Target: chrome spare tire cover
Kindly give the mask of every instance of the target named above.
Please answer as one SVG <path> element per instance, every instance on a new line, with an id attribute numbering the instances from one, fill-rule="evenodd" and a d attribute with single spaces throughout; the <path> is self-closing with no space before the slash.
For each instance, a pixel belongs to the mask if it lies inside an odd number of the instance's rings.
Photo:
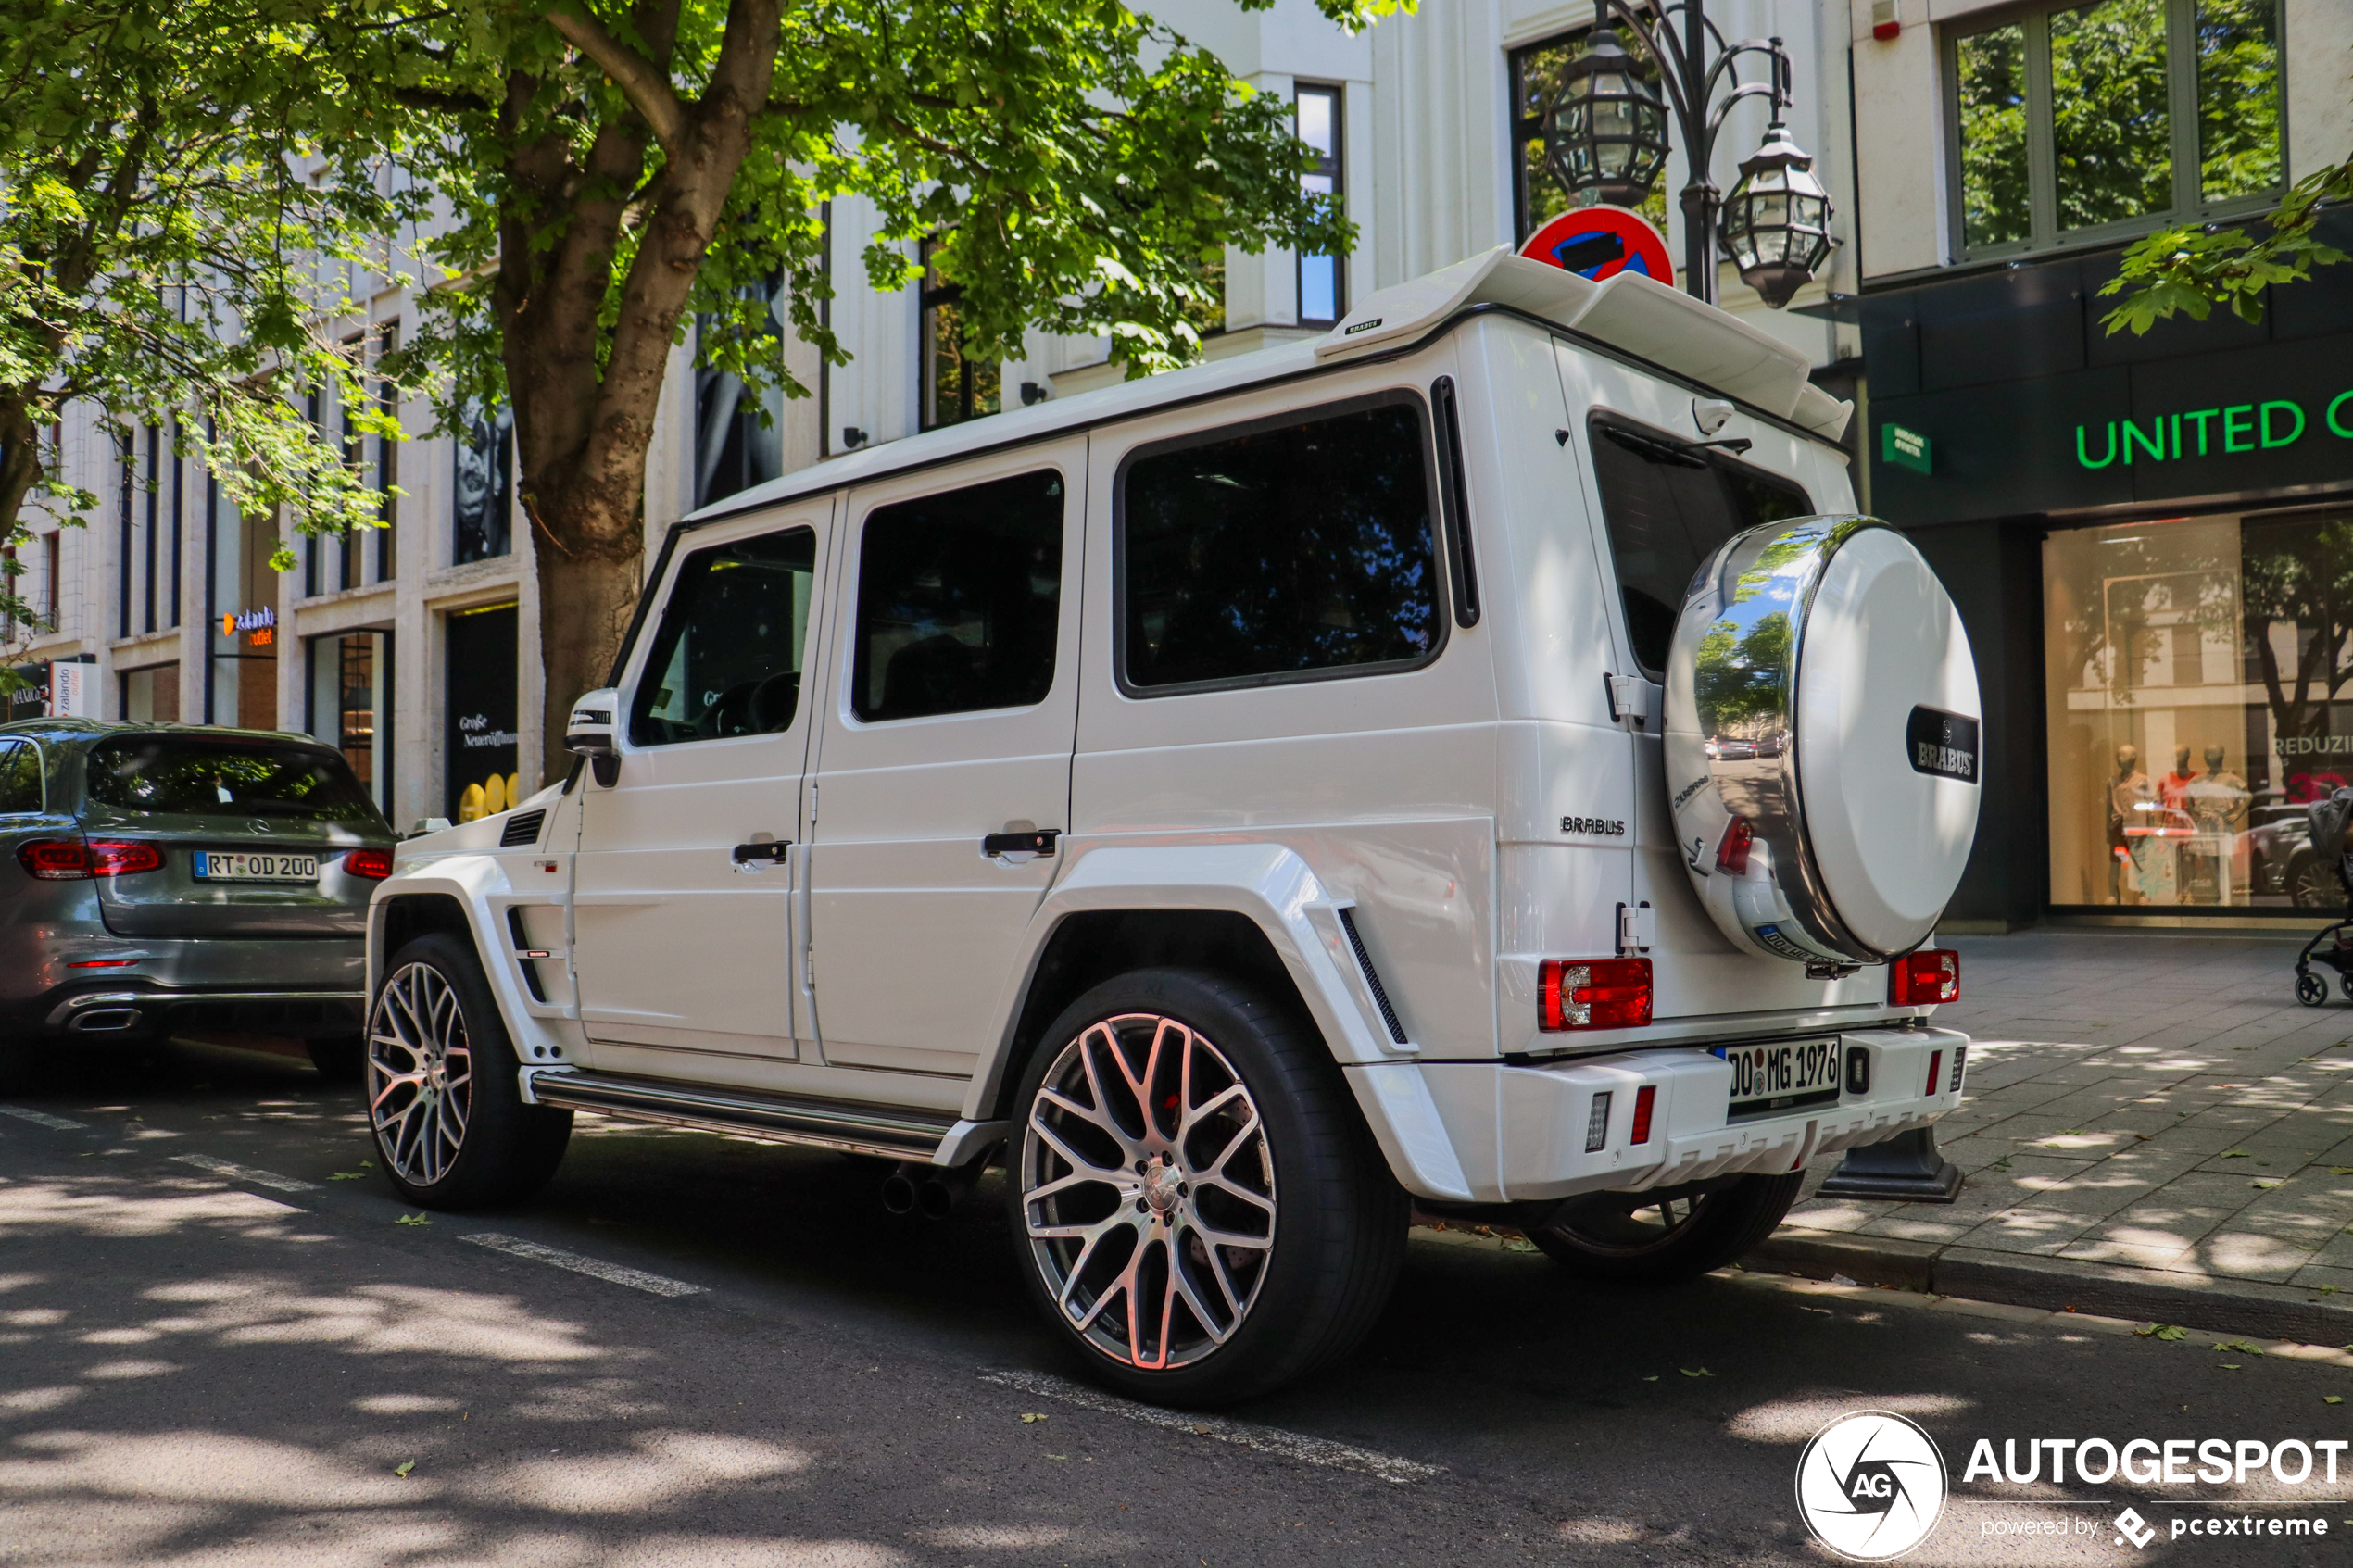
<path id="1" fill-rule="evenodd" d="M 1981 704 L 1971 651 L 1957 609 L 1935 573 L 1906 537 L 1877 519 L 1847 515 L 1777 521 L 1736 535 L 1699 570 L 1680 612 L 1667 678 L 1665 766 L 1680 852 L 1703 905 L 1738 947 L 1807 964 L 1870 964 L 1910 950 L 1930 935 L 1958 882 L 1974 837 L 1982 786 Z"/>

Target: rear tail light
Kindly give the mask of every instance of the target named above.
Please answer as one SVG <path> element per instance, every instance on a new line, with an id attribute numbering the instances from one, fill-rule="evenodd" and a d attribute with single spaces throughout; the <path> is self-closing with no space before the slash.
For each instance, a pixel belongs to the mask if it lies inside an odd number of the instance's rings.
<path id="1" fill-rule="evenodd" d="M 1734 816 L 1720 843 L 1717 857 L 1717 866 L 1718 870 L 1733 876 L 1744 876 L 1747 872 L 1749 857 L 1754 839 L 1753 829 L 1746 818 Z"/>
<path id="2" fill-rule="evenodd" d="M 1655 1085 L 1643 1085 L 1638 1090 L 1629 1138 L 1630 1143 L 1637 1146 L 1646 1144 L 1650 1139 L 1656 1090 Z"/>
<path id="3" fill-rule="evenodd" d="M 30 841 L 19 847 L 18 859 L 27 872 L 35 879 L 51 881 L 85 880 L 94 876 L 118 876 L 158 870 L 164 866 L 164 856 L 154 845 L 140 841 L 82 841 L 79 839 L 49 839 Z"/>
<path id="4" fill-rule="evenodd" d="M 1933 1096 L 1939 1092 L 1944 1053 L 1942 1049 L 1932 1050 L 1927 1075 L 1927 1080 L 1923 1092 L 1926 1096 Z"/>
<path id="5" fill-rule="evenodd" d="M 392 873 L 393 859 L 390 851 L 377 848 L 362 848 L 351 851 L 345 857 L 344 865 L 349 874 L 370 880 L 384 880 Z"/>
<path id="6" fill-rule="evenodd" d="M 1888 999 L 1892 1006 L 1913 1006 L 1939 1004 L 1957 1000 L 1960 994 L 1959 953 L 1943 949 L 1922 949 L 1897 958 L 1890 964 Z"/>
<path id="7" fill-rule="evenodd" d="M 1651 961 L 1645 958 L 1577 960 L 1544 960 L 1540 969 L 1539 1023 L 1543 1032 L 1646 1026 L 1653 1021 L 1653 985 Z"/>

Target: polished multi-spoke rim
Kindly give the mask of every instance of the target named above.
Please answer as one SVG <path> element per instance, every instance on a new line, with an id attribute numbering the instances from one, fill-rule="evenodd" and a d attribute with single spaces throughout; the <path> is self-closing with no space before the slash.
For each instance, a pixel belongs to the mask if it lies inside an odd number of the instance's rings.
<path id="1" fill-rule="evenodd" d="M 427 1186 L 443 1179 L 462 1148 L 471 1105 L 472 1059 L 459 1000 L 445 977 L 430 964 L 413 962 L 396 972 L 380 992 L 370 1027 L 368 1081 L 371 1123 L 380 1147 L 393 1173 L 409 1183 Z"/>
<path id="2" fill-rule="evenodd" d="M 1156 1370 L 1182 1366 L 1212 1354 L 1240 1328 L 1263 1287 L 1274 1241 L 1277 1213 L 1274 1160 L 1260 1110 L 1234 1068 L 1214 1046 L 1176 1018 L 1139 1013 L 1112 1017 L 1090 1025 L 1061 1050 L 1027 1110 L 1019 1167 L 1025 1224 L 1035 1261 L 1067 1323 L 1101 1353 L 1126 1365 Z"/>

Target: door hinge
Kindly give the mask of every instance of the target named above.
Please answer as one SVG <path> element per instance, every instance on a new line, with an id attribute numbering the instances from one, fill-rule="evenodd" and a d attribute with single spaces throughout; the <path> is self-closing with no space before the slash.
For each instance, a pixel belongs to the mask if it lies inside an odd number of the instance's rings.
<path id="1" fill-rule="evenodd" d="M 1648 951 L 1656 942 L 1656 911 L 1648 900 L 1634 905 L 1617 904 L 1617 943 L 1620 955 Z"/>
<path id="2" fill-rule="evenodd" d="M 1637 728 L 1641 727 L 1647 715 L 1650 682 L 1641 676 L 1609 675 L 1605 677 L 1611 716 L 1614 721 L 1632 721 Z"/>

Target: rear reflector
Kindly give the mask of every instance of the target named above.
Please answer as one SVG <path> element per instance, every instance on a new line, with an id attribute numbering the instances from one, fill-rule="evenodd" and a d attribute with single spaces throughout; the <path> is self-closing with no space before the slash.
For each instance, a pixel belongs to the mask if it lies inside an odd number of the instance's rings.
<path id="1" fill-rule="evenodd" d="M 1607 1136 L 1607 1128 L 1613 1098 L 1613 1091 L 1600 1091 L 1595 1094 L 1592 1102 L 1585 1142 L 1585 1152 L 1594 1152 L 1604 1148 Z"/>
<path id="2" fill-rule="evenodd" d="M 1940 1086 L 1941 1073 L 1944 1052 L 1940 1049 L 1931 1052 L 1927 1076 L 1927 1081 L 1923 1091 L 1924 1095 L 1932 1096 L 1938 1093 Z"/>
<path id="3" fill-rule="evenodd" d="M 1920 949 L 1895 959 L 1889 966 L 1888 1003 L 1894 1006 L 1937 1005 L 1957 1000 L 1960 994 L 1960 968 L 1958 952 L 1942 949 Z"/>
<path id="4" fill-rule="evenodd" d="M 1647 958 L 1578 960 L 1544 960 L 1540 969 L 1539 1028 L 1545 1032 L 1646 1026 L 1652 1022 L 1653 1001 L 1652 966 Z"/>
<path id="5" fill-rule="evenodd" d="M 1655 1085 L 1643 1085 L 1638 1091 L 1629 1142 L 1637 1146 L 1646 1144 L 1650 1138 L 1656 1089 Z"/>
<path id="6" fill-rule="evenodd" d="M 1747 873 L 1749 857 L 1754 838 L 1753 829 L 1746 818 L 1734 816 L 1720 843 L 1717 857 L 1717 866 L 1718 870 L 1733 876 L 1743 876 Z"/>
<path id="7" fill-rule="evenodd" d="M 69 961 L 66 967 L 70 969 L 128 967 L 139 962 L 135 959 L 124 958 Z"/>
<path id="8" fill-rule="evenodd" d="M 377 848 L 362 848 L 350 851 L 345 858 L 345 869 L 351 875 L 371 880 L 384 880 L 392 873 L 393 859 L 390 851 Z"/>

